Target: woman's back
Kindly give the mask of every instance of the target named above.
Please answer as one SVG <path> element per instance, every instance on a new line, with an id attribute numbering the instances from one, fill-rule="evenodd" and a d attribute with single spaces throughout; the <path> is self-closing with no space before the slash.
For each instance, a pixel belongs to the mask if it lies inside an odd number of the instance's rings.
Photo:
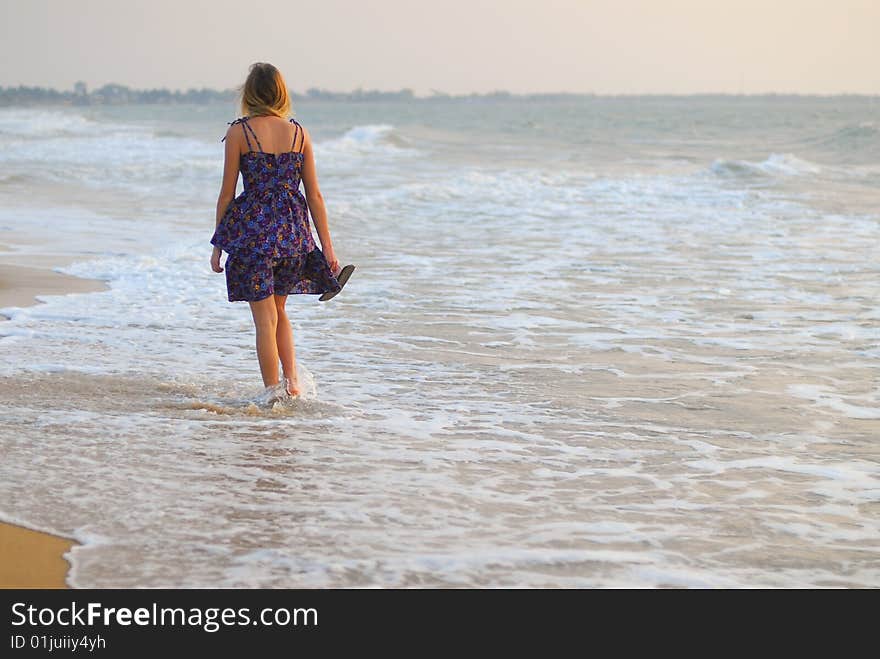
<path id="1" fill-rule="evenodd" d="M 288 120 L 275 116 L 256 116 L 252 117 L 243 117 L 231 123 L 242 122 L 249 145 L 252 138 L 260 152 L 261 151 L 278 156 L 288 151 L 302 152 L 304 135 L 300 125 L 293 119 Z"/>
<path id="2" fill-rule="evenodd" d="M 256 192 L 266 195 L 275 192 L 298 191 L 302 174 L 304 155 L 304 130 L 293 118 L 288 121 L 275 116 L 249 117 L 245 116 L 235 120 L 229 125 L 240 125 L 245 138 L 239 153 L 241 171 L 246 194 Z"/>

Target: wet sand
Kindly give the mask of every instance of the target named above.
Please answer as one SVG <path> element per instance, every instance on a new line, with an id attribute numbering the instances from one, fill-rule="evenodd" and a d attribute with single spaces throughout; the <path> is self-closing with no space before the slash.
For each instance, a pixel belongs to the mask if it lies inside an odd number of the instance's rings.
<path id="1" fill-rule="evenodd" d="M 19 526 L 0 522 L 0 588 L 66 588 L 66 576 L 70 566 L 63 556 L 77 543 L 68 539 L 27 529 Z"/>
<path id="2" fill-rule="evenodd" d="M 67 588 L 65 579 L 70 566 L 63 556 L 77 543 L 72 540 L 24 528 L 16 525 L 0 522 L 0 588 Z M 19 254 L 0 244 L 0 308 L 30 306 L 38 303 L 36 295 L 55 295 L 99 291 L 107 288 L 102 281 L 80 278 L 55 272 L 50 268 L 60 266 L 71 259 L 55 255 Z M 0 319 L 7 318 L 0 313 Z M 28 265 L 21 264 L 25 259 Z"/>
<path id="3" fill-rule="evenodd" d="M 51 269 L 63 264 L 64 259 L 31 255 L 16 255 L 12 253 L 0 252 L 0 308 L 29 306 L 38 303 L 36 295 L 56 295 L 99 291 L 107 288 L 103 282 L 76 277 L 56 272 Z M 17 263 L 24 258 L 28 258 L 28 266 Z"/>

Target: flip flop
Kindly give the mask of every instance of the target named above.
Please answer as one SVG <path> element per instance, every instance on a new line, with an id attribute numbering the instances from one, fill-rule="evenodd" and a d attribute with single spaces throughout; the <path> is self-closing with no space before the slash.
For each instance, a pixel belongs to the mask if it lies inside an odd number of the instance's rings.
<path id="1" fill-rule="evenodd" d="M 340 289 L 334 292 L 329 291 L 324 293 L 319 297 L 319 301 L 328 301 L 337 295 L 343 288 L 355 269 L 355 265 L 349 264 L 342 268 L 336 278 L 340 285 Z"/>

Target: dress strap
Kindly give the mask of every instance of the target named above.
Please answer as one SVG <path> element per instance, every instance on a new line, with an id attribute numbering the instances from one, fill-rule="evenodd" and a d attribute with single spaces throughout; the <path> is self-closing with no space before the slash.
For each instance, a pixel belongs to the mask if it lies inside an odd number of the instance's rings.
<path id="1" fill-rule="evenodd" d="M 252 128 L 248 122 L 248 116 L 238 118 L 233 121 L 227 123 L 230 125 L 241 124 L 242 126 L 244 135 L 248 145 L 249 150 L 254 151 L 248 134 L 249 129 L 255 140 L 260 151 L 262 151 L 262 148 L 256 135 Z M 221 139 L 221 142 L 225 140 L 226 136 Z"/>
<path id="2" fill-rule="evenodd" d="M 258 139 L 256 134 L 253 129 L 250 125 L 247 117 L 243 117 L 243 131 L 244 129 L 246 140 L 247 138 L 247 130 L 250 130 L 253 137 L 257 144 L 259 151 L 262 152 L 263 150 Z M 249 149 L 253 150 L 250 145 L 250 140 L 248 140 Z"/>
<path id="3" fill-rule="evenodd" d="M 296 149 L 297 138 L 300 134 L 300 130 L 301 126 L 295 119 L 291 118 L 290 122 L 294 124 L 295 128 L 295 131 L 291 148 L 292 151 L 299 153 L 301 150 L 303 144 L 300 145 L 300 149 Z M 303 140 L 304 142 L 304 135 Z"/>

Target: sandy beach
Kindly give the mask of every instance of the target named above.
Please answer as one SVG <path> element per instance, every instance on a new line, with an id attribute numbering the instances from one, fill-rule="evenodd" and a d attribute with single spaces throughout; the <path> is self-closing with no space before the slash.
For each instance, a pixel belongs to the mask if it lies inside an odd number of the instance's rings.
<path id="1" fill-rule="evenodd" d="M 67 588 L 66 576 L 70 566 L 64 556 L 76 543 L 68 539 L 5 523 L 0 523 L 0 588 Z"/>
<path id="2" fill-rule="evenodd" d="M 65 579 L 70 566 L 63 556 L 76 543 L 72 540 L 24 528 L 16 525 L 0 522 L 0 588 L 67 588 Z M 65 261 L 64 257 L 36 255 L 18 255 L 6 245 L 0 245 L 0 308 L 29 306 L 38 303 L 37 295 L 56 295 L 104 290 L 107 286 L 98 280 L 84 279 L 55 272 L 50 268 L 62 265 Z M 21 261 L 26 258 L 29 265 L 21 265 Z"/>
<path id="3" fill-rule="evenodd" d="M 105 288 L 102 284 L 94 280 L 86 280 L 55 272 L 44 268 L 10 265 L 0 261 L 0 308 L 13 306 L 20 307 L 38 303 L 35 295 L 54 295 L 96 291 Z"/>

